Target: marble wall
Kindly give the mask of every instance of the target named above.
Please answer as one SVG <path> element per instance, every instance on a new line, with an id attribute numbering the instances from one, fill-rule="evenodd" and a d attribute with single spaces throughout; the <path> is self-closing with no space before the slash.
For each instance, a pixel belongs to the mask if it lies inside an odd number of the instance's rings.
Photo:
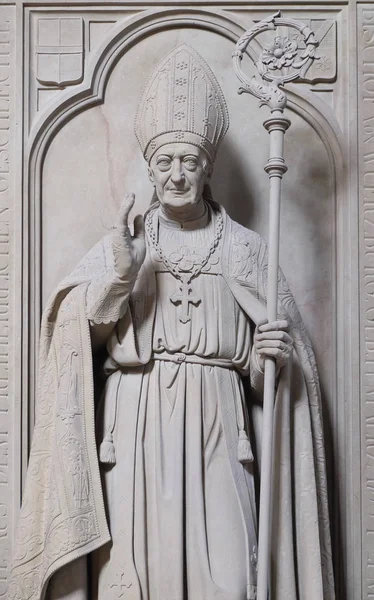
<path id="1" fill-rule="evenodd" d="M 281 261 L 315 348 L 323 391 L 329 453 L 335 561 L 339 600 L 374 599 L 374 157 L 374 6 L 353 1 L 266 6 L 265 2 L 214 3 L 210 2 L 174 3 L 43 1 L 2 0 L 0 7 L 0 598 L 6 598 L 6 581 L 33 423 L 37 343 L 41 312 L 49 294 L 92 245 L 111 227 L 124 192 L 135 191 L 137 211 L 145 211 L 153 192 L 133 131 L 134 117 L 142 89 L 156 63 L 182 40 L 194 47 L 211 66 L 225 94 L 231 119 L 230 130 L 219 152 L 212 181 L 213 195 L 236 220 L 267 237 L 268 181 L 263 169 L 268 153 L 268 135 L 261 124 L 268 111 L 248 96 L 239 96 L 231 56 L 236 41 L 251 24 L 279 9 L 287 16 L 301 20 L 311 26 L 320 42 L 316 63 L 302 82 L 288 85 L 288 116 L 293 123 L 286 136 L 286 159 L 289 169 L 284 179 L 282 213 Z M 248 58 L 246 68 L 254 70 Z"/>

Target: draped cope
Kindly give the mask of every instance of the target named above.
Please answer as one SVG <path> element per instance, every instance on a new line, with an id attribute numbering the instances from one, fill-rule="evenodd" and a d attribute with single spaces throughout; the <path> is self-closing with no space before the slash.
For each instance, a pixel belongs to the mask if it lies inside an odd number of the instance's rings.
<path id="1" fill-rule="evenodd" d="M 60 286 L 45 311 L 41 335 L 41 382 L 38 415 L 23 506 L 9 598 L 13 600 L 43 600 L 47 589 L 57 598 L 87 600 L 87 588 L 101 600 L 122 597 L 131 600 L 254 600 L 256 592 L 256 515 L 253 462 L 241 462 L 238 457 L 238 435 L 244 427 L 250 437 L 256 463 L 260 461 L 261 405 L 244 394 L 243 378 L 252 382 L 252 390 L 261 379 L 252 350 L 253 326 L 265 315 L 267 263 L 266 247 L 262 239 L 229 219 L 221 207 L 211 202 L 205 223 L 194 231 L 176 231 L 161 221 L 158 232 L 160 242 L 174 250 L 169 258 L 187 271 L 189 262 L 198 260 L 211 237 L 217 213 L 221 213 L 224 224 L 222 240 L 206 266 L 190 284 L 189 296 L 183 298 L 183 290 L 148 243 L 147 257 L 133 289 L 124 290 L 114 279 L 109 237 L 104 239 Z M 291 389 L 287 384 L 283 370 L 279 373 L 275 409 L 274 511 L 271 582 L 273 599 L 333 600 L 334 596 L 319 385 L 313 351 L 288 286 L 280 272 L 279 314 L 289 320 L 294 344 Z M 93 401 L 88 322 L 97 326 L 119 321 L 109 341 L 106 390 L 97 417 L 99 444 L 109 430 L 115 447 L 116 465 L 102 467 L 100 485 L 91 416 Z M 69 582 L 74 580 L 74 563 L 82 573 L 82 557 L 91 554 L 95 576 L 90 589 L 82 579 L 70 590 L 58 590 L 58 577 L 70 568 Z M 85 528 L 78 532 L 73 523 L 85 516 Z M 64 463 L 60 442 L 70 440 Z M 42 471 L 43 466 L 55 456 L 54 467 Z M 158 228 L 157 209 L 148 214 Z M 110 543 L 103 510 L 105 501 Z M 58 524 L 60 537 L 51 538 Z M 64 358 L 68 346 L 73 351 Z"/>

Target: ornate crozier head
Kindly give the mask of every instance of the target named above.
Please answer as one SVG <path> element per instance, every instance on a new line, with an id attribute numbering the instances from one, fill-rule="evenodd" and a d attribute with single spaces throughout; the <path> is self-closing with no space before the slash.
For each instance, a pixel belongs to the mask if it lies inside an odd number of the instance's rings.
<path id="1" fill-rule="evenodd" d="M 168 54 L 153 72 L 143 92 L 135 123 L 135 132 L 144 156 L 149 166 L 149 175 L 161 203 L 176 209 L 200 201 L 204 187 L 210 176 L 218 147 L 229 127 L 229 118 L 225 100 L 221 89 L 210 68 L 198 53 L 186 44 L 182 44 Z"/>

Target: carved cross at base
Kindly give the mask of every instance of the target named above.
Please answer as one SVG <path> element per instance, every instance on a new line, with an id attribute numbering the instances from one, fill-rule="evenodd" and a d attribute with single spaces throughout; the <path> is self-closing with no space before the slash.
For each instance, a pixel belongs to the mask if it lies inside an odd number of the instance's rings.
<path id="1" fill-rule="evenodd" d="M 196 306 L 200 303 L 201 299 L 197 295 L 193 293 L 190 284 L 190 274 L 181 275 L 181 281 L 178 287 L 180 292 L 175 292 L 170 298 L 171 302 L 176 305 L 181 304 L 181 316 L 179 317 L 179 321 L 185 324 L 191 320 L 189 312 L 189 305 L 192 304 Z"/>
<path id="2" fill-rule="evenodd" d="M 114 590 L 118 598 L 122 598 L 125 594 L 125 590 L 130 588 L 132 587 L 132 583 L 125 583 L 124 578 L 124 573 L 117 573 L 116 579 L 117 581 L 111 584 L 110 583 L 110 588 L 118 588 Z"/>

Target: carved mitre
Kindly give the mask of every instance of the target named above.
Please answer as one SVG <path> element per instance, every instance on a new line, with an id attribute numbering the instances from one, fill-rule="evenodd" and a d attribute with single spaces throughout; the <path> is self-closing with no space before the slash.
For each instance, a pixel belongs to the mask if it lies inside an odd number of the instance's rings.
<path id="1" fill-rule="evenodd" d="M 203 149 L 213 163 L 217 149 L 229 126 L 229 119 L 226 103 L 221 89 L 211 69 L 197 52 L 186 44 L 182 44 L 169 53 L 157 67 L 152 74 L 144 90 L 135 121 L 135 133 L 145 158 L 148 163 L 157 149 L 166 144 L 178 142 L 190 143 Z"/>

